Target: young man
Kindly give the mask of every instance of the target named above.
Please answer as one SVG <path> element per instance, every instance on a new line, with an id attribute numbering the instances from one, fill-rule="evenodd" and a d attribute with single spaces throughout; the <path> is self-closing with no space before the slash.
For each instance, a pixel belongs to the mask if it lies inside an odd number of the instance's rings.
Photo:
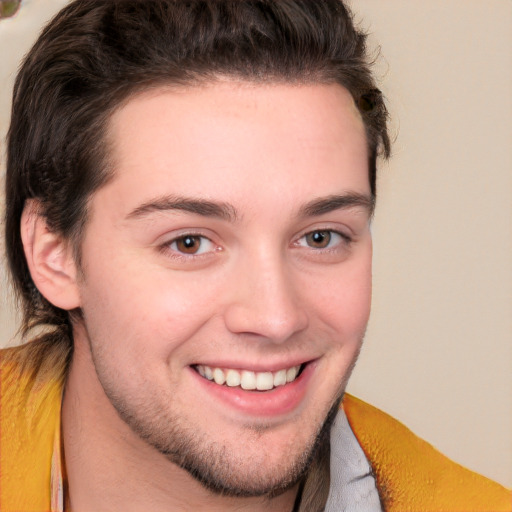
<path id="1" fill-rule="evenodd" d="M 24 331 L 44 328 L 29 344 L 2 353 L 1 461 L 0 509 L 13 511 L 204 510 L 332 511 L 345 510 L 510 510 L 510 495 L 505 489 L 450 462 L 389 417 L 349 396 L 340 401 L 359 352 L 369 314 L 371 281 L 371 240 L 369 225 L 374 206 L 377 155 L 389 156 L 385 105 L 368 69 L 363 36 L 354 29 L 349 13 L 339 0 L 321 2 L 196 0 L 191 2 L 126 0 L 113 2 L 76 1 L 53 20 L 27 57 L 16 83 L 8 151 L 6 236 L 10 268 L 25 309 Z"/>

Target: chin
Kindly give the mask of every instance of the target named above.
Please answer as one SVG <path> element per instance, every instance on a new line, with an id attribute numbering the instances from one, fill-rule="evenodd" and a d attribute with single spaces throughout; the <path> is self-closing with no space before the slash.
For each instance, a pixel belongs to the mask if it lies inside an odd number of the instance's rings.
<path id="1" fill-rule="evenodd" d="M 218 495 L 234 497 L 275 497 L 296 486 L 305 476 L 320 452 L 329 442 L 330 429 L 337 413 L 342 397 L 340 396 L 331 408 L 326 417 L 315 426 L 315 422 L 311 422 L 311 433 L 307 434 L 303 427 L 277 429 L 270 426 L 246 426 L 243 431 L 225 440 L 213 440 L 204 433 L 200 434 L 191 428 L 187 428 L 178 421 L 163 435 L 162 429 L 157 430 L 132 422 L 133 418 L 124 418 L 135 433 L 163 455 L 171 462 L 184 470 L 209 491 Z"/>

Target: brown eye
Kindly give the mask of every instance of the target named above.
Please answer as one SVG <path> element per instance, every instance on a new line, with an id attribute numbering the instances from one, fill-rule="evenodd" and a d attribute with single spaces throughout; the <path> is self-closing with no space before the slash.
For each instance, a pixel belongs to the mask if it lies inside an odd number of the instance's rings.
<path id="1" fill-rule="evenodd" d="M 177 251 L 187 254 L 195 254 L 199 252 L 201 245 L 202 237 L 198 236 L 187 235 L 177 239 L 174 243 Z"/>
<path id="2" fill-rule="evenodd" d="M 192 234 L 184 234 L 164 244 L 161 248 L 164 253 L 172 257 L 185 258 L 189 261 L 192 261 L 201 256 L 205 256 L 209 253 L 213 254 L 221 249 L 206 236 L 190 233 Z"/>
<path id="3" fill-rule="evenodd" d="M 331 241 L 332 235 L 332 231 L 314 231 L 305 235 L 306 242 L 309 247 L 318 248 L 320 249 L 328 247 Z"/>

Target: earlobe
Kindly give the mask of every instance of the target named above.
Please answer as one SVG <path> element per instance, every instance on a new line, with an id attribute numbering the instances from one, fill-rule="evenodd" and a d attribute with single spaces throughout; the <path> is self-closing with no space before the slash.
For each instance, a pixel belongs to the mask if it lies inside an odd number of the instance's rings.
<path id="1" fill-rule="evenodd" d="M 40 203 L 33 198 L 26 201 L 22 215 L 20 229 L 26 259 L 33 282 L 43 296 L 51 303 L 57 307 L 66 310 L 70 310 L 80 307 L 80 297 L 77 282 L 77 268 L 73 256 L 72 248 L 68 241 L 59 234 L 49 230 L 46 220 L 40 213 Z"/>

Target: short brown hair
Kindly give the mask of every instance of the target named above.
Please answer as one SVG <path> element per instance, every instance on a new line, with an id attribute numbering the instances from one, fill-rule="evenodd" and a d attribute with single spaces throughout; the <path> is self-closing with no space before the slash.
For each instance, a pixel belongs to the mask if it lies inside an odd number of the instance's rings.
<path id="1" fill-rule="evenodd" d="M 44 299 L 34 286 L 24 255 L 20 232 L 20 220 L 26 199 L 37 198 L 49 227 L 78 243 L 86 220 L 88 197 L 109 180 L 108 151 L 105 141 L 106 126 L 113 112 L 134 93 L 163 84 L 192 85 L 224 76 L 253 82 L 320 83 L 339 83 L 351 93 L 365 123 L 369 152 L 369 181 L 375 197 L 376 163 L 379 152 L 389 157 L 390 144 L 386 126 L 387 112 L 381 95 L 372 76 L 363 33 L 355 28 L 351 14 L 341 0 L 76 0 L 62 10 L 46 27 L 24 61 L 15 84 L 11 124 L 8 137 L 6 191 L 6 250 L 13 283 L 23 309 L 23 334 L 36 326 L 50 326 L 65 331 L 71 344 L 69 315 Z"/>

